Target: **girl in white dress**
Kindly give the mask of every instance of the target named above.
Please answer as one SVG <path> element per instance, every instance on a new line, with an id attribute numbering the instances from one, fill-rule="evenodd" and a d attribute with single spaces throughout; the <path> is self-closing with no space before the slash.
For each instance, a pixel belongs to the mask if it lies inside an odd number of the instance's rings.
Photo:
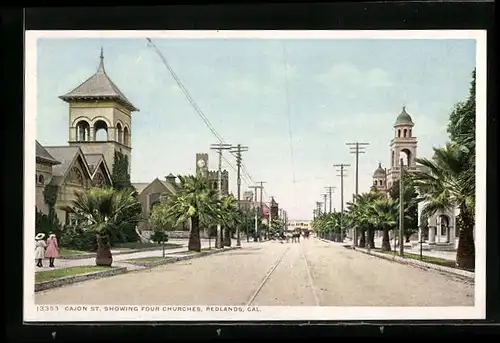
<path id="1" fill-rule="evenodd" d="M 46 244 L 44 240 L 45 235 L 44 233 L 40 233 L 36 235 L 35 240 L 35 258 L 37 262 L 36 266 L 39 267 L 43 267 L 43 266 L 42 262 L 45 256 L 45 252 Z"/>

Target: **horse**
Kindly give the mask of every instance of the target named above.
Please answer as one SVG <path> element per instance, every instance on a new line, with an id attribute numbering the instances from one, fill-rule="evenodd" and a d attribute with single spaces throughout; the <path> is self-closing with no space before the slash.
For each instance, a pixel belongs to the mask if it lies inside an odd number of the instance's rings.
<path id="1" fill-rule="evenodd" d="M 292 236 L 292 243 L 300 243 L 300 238 L 301 234 L 299 233 L 293 233 Z"/>

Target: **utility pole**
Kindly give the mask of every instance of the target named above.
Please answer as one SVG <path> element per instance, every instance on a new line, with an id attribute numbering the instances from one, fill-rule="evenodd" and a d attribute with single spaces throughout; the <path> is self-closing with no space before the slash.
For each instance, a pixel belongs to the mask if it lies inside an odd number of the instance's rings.
<path id="1" fill-rule="evenodd" d="M 260 181 L 256 183 L 259 183 L 260 195 L 260 201 L 259 212 L 259 216 L 262 217 L 263 212 L 262 214 L 263 208 L 262 209 L 263 202 L 263 188 L 264 188 L 263 184 L 267 182 L 265 181 Z M 259 236 L 259 241 L 261 241 L 260 232 L 259 233 L 258 238 Z"/>
<path id="2" fill-rule="evenodd" d="M 359 181 L 359 154 L 364 153 L 365 153 L 365 146 L 369 146 L 369 143 L 357 142 L 353 142 L 355 143 L 346 143 L 346 145 L 350 147 L 350 153 L 356 154 L 355 155 L 355 194 L 356 196 L 360 193 L 358 193 Z M 357 228 L 353 228 L 353 245 L 352 243 L 353 248 L 358 245 L 357 244 Z"/>
<path id="3" fill-rule="evenodd" d="M 324 199 L 323 203 L 324 205 L 324 213 L 327 213 L 327 200 L 328 194 L 326 193 L 324 194 L 322 194 L 322 195 Z"/>
<path id="4" fill-rule="evenodd" d="M 269 235 L 271 231 L 272 227 L 272 210 L 271 212 L 273 196 L 270 196 L 269 206 L 269 210 L 268 217 L 269 223 L 267 233 L 267 237 L 269 240 Z"/>
<path id="5" fill-rule="evenodd" d="M 249 186 L 249 188 L 253 189 L 255 195 L 254 200 L 254 207 L 255 211 L 254 224 L 255 235 L 257 235 L 258 231 L 258 216 L 257 201 L 258 203 L 257 194 L 257 189 L 261 188 L 259 187 L 261 186 Z M 248 233 L 247 236 L 247 243 L 249 239 Z"/>
<path id="6" fill-rule="evenodd" d="M 337 188 L 333 186 L 329 186 L 324 188 L 327 190 L 328 190 L 329 200 L 329 213 L 333 212 L 332 211 L 332 194 L 334 189 L 336 189 Z"/>
<path id="7" fill-rule="evenodd" d="M 219 202 L 222 198 L 222 150 L 231 150 L 231 144 L 217 143 L 219 144 L 212 144 L 210 149 L 217 151 L 219 156 L 218 163 L 218 180 L 217 184 L 218 188 L 218 196 Z M 216 248 L 224 248 L 223 239 L 223 235 L 221 223 L 219 222 L 217 225 L 217 233 Z"/>
<path id="8" fill-rule="evenodd" d="M 341 177 L 341 207 L 340 220 L 341 238 L 341 242 L 343 242 L 344 233 L 343 230 L 343 219 L 344 203 L 343 196 L 344 194 L 343 183 L 345 175 L 345 168 L 350 166 L 350 164 L 346 164 L 340 163 L 342 164 L 336 164 L 332 166 L 336 167 L 340 167 L 340 171 L 339 169 L 340 175 L 336 175 Z"/>
<path id="9" fill-rule="evenodd" d="M 321 216 L 322 212 L 321 213 L 321 208 L 322 202 L 316 202 L 316 208 L 317 206 L 316 212 L 318 217 Z"/>
<path id="10" fill-rule="evenodd" d="M 236 158 L 237 170 L 237 195 L 238 209 L 241 209 L 241 203 L 240 205 L 241 199 L 241 167 L 242 155 L 241 157 L 242 152 L 244 152 L 248 151 L 248 147 L 244 146 L 241 146 L 241 144 L 236 145 L 238 146 L 233 146 L 230 151 L 230 152 L 234 154 Z M 240 226 L 238 223 L 237 228 L 237 246 L 241 246 L 240 233 Z"/>
<path id="11" fill-rule="evenodd" d="M 400 177 L 399 184 L 400 182 L 399 197 L 399 244 L 399 248 L 400 256 L 403 257 L 404 253 L 404 198 L 403 200 L 404 194 L 404 169 L 403 158 L 401 158 L 400 161 Z"/>

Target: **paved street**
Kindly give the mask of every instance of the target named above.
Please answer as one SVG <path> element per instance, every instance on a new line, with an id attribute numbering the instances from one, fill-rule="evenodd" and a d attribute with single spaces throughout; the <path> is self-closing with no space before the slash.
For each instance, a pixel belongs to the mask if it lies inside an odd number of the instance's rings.
<path id="1" fill-rule="evenodd" d="M 473 306 L 474 285 L 438 273 L 400 264 L 346 249 L 339 244 L 326 243 L 312 238 L 298 243 L 282 244 L 276 241 L 245 244 L 242 249 L 125 274 L 107 278 L 89 281 L 36 293 L 35 298 L 38 304 L 174 304 L 182 305 L 199 304 L 277 306 L 281 305 L 298 306 Z"/>

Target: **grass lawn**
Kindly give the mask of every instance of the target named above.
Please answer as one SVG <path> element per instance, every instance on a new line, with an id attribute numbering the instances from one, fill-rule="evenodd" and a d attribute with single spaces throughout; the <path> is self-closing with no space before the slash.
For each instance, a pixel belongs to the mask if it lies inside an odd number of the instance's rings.
<path id="1" fill-rule="evenodd" d="M 423 262 L 430 263 L 447 267 L 458 269 L 463 269 L 461 268 L 457 268 L 454 261 L 441 258 L 423 255 L 421 260 L 419 254 L 410 253 L 404 252 L 404 257 L 409 259 L 422 261 Z M 394 251 L 383 251 L 379 249 L 375 249 L 375 251 L 386 254 L 393 255 L 394 255 Z M 396 252 L 396 256 L 399 256 L 399 252 L 400 251 Z"/>
<path id="2" fill-rule="evenodd" d="M 125 261 L 132 262 L 152 262 L 165 259 L 161 256 L 151 256 L 149 257 L 137 258 L 133 258 L 125 260 Z"/>
<path id="3" fill-rule="evenodd" d="M 88 254 L 92 252 L 76 250 L 71 249 L 61 248 L 59 252 L 62 256 L 73 255 L 84 254 Z"/>
<path id="4" fill-rule="evenodd" d="M 50 270 L 46 271 L 36 272 L 35 277 L 35 283 L 39 283 L 41 282 L 48 281 L 65 277 L 83 274 L 94 272 L 98 271 L 107 270 L 115 267 L 91 266 L 76 266 L 72 267 Z"/>
<path id="5" fill-rule="evenodd" d="M 119 243 L 112 247 L 112 249 L 142 249 L 156 247 L 161 248 L 163 244 L 153 243 L 132 242 L 129 242 L 125 243 Z M 165 249 L 171 249 L 175 248 L 182 247 L 182 245 L 171 243 L 165 243 Z"/>

